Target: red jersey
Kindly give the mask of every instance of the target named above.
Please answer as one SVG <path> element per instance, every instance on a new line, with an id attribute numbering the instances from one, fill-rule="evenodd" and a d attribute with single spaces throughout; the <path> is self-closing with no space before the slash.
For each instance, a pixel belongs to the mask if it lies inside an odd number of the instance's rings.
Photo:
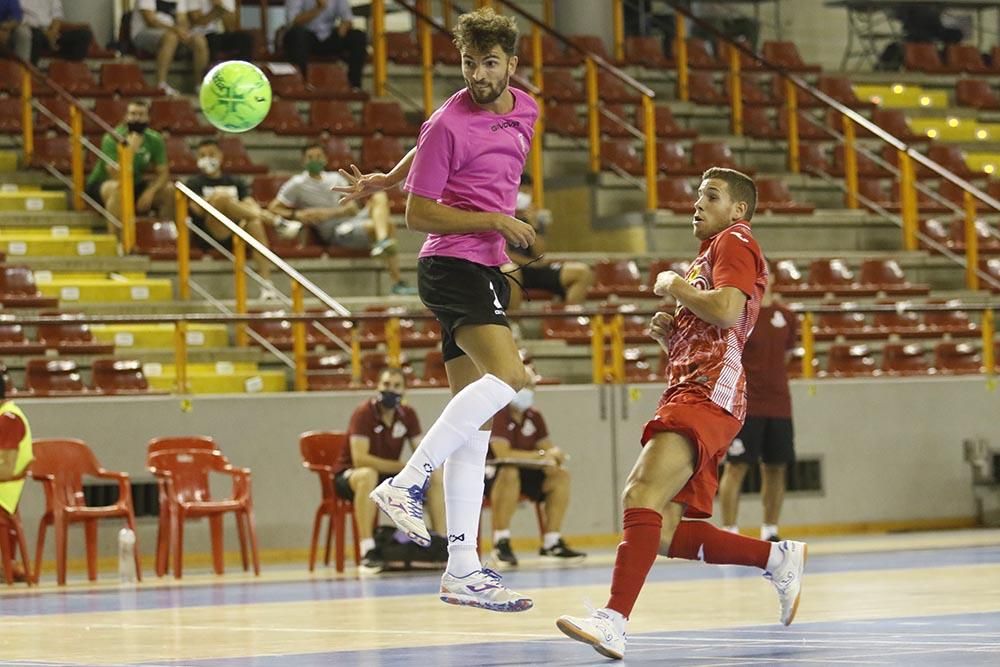
<path id="1" fill-rule="evenodd" d="M 776 301 L 770 305 L 761 307 L 757 322 L 745 346 L 742 360 L 747 379 L 748 415 L 758 417 L 791 418 L 791 402 L 786 363 L 786 352 L 794 348 L 797 341 L 798 319 L 796 314 Z"/>
<path id="2" fill-rule="evenodd" d="M 673 401 L 691 402 L 703 400 L 715 403 L 742 423 L 746 414 L 745 377 L 741 359 L 745 343 L 756 322 L 767 279 L 767 270 L 763 255 L 752 235 L 749 223 L 740 221 L 702 242 L 699 254 L 690 267 L 685 280 L 697 289 L 705 291 L 729 286 L 737 288 L 748 297 L 743 313 L 733 327 L 722 329 L 706 322 L 679 304 L 675 312 L 674 329 L 668 341 L 668 387 L 661 398 L 661 405 Z"/>
<path id="3" fill-rule="evenodd" d="M 348 429 L 348 438 L 355 436 L 368 437 L 370 444 L 369 453 L 375 457 L 392 460 L 399 460 L 405 440 L 415 438 L 421 434 L 421 427 L 415 411 L 407 405 L 400 405 L 395 409 L 392 422 L 387 426 L 381 421 L 381 413 L 378 398 L 372 398 L 359 406 L 352 415 Z M 350 447 L 345 447 L 336 467 L 335 474 L 354 467 Z"/>
<path id="4" fill-rule="evenodd" d="M 530 408 L 523 413 L 523 421 L 519 424 L 512 418 L 510 407 L 506 406 L 493 416 L 491 438 L 504 438 L 509 441 L 513 449 L 530 451 L 539 449 L 538 444 L 548 438 L 549 434 L 544 420 L 539 412 Z"/>

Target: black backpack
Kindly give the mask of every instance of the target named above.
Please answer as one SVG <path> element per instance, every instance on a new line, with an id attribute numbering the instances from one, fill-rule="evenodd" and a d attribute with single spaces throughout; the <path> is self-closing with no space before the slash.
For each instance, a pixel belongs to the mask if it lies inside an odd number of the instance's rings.
<path id="1" fill-rule="evenodd" d="M 415 566 L 440 568 L 448 560 L 447 543 L 446 538 L 432 534 L 432 541 L 430 547 L 421 547 L 391 526 L 379 526 L 376 530 L 374 536 L 376 547 L 386 564 L 386 569 L 411 569 Z"/>

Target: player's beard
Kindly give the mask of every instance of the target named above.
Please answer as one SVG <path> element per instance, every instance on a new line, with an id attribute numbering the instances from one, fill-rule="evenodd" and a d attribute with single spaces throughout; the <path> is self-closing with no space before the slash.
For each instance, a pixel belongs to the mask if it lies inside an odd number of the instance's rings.
<path id="1" fill-rule="evenodd" d="M 485 91 L 466 79 L 467 87 L 475 103 L 481 105 L 486 105 L 491 104 L 497 100 L 509 86 L 510 75 L 506 75 L 503 81 L 495 86 L 491 86 Z"/>

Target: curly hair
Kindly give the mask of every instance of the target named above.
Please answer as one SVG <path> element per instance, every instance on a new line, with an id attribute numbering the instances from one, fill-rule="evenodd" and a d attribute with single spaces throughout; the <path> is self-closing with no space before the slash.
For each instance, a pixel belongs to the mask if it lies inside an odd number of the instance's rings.
<path id="1" fill-rule="evenodd" d="M 478 10 L 461 15 L 453 32 L 454 36 L 454 43 L 460 52 L 471 51 L 477 53 L 487 53 L 492 50 L 494 46 L 499 46 L 508 57 L 515 56 L 519 32 L 515 18 L 497 15 L 492 8 L 486 7 Z"/>
<path id="2" fill-rule="evenodd" d="M 702 180 L 715 179 L 724 181 L 727 185 L 731 199 L 735 202 L 744 202 L 748 205 L 744 220 L 750 221 L 755 211 L 757 199 L 757 191 L 753 179 L 739 171 L 727 168 L 713 167 L 705 171 L 702 176 Z"/>

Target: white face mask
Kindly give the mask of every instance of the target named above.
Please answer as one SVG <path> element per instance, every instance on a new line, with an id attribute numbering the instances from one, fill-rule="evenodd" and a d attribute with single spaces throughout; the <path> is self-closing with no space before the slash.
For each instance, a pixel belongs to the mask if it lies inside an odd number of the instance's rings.
<path id="1" fill-rule="evenodd" d="M 197 160 L 197 165 L 203 173 L 208 174 L 216 173 L 220 167 L 221 162 L 217 158 L 205 156 Z"/>
<path id="2" fill-rule="evenodd" d="M 523 412 L 532 407 L 533 403 L 534 391 L 529 388 L 524 388 L 517 393 L 510 403 L 511 407 L 521 412 Z"/>
<path id="3" fill-rule="evenodd" d="M 520 191 L 516 195 L 516 210 L 524 210 L 529 208 L 532 202 L 532 194 Z"/>

